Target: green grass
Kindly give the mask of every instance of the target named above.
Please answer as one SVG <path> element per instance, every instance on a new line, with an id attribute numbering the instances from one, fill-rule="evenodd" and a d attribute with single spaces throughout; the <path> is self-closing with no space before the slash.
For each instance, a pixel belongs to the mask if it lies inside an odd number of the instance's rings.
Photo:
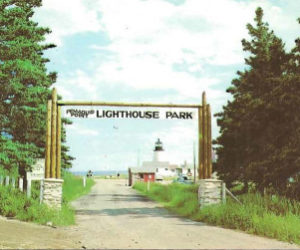
<path id="1" fill-rule="evenodd" d="M 54 225 L 58 225 L 58 226 L 75 224 L 74 210 L 69 206 L 69 202 L 89 192 L 94 183 L 92 179 L 87 180 L 87 184 L 85 188 L 83 188 L 82 179 L 74 176 L 69 173 L 64 173 L 63 196 L 63 202 L 61 210 L 58 210 L 50 208 L 44 204 L 40 204 L 39 199 L 39 182 L 32 182 L 32 195 L 29 199 L 26 197 L 26 193 L 21 192 L 17 189 L 10 187 L 0 186 L 0 214 L 7 217 L 12 217 L 24 221 L 29 221 L 41 224 L 45 224 L 50 221 Z"/>
<path id="2" fill-rule="evenodd" d="M 94 184 L 94 182 L 92 178 L 87 178 L 86 181 L 86 186 L 84 189 L 83 185 L 83 181 L 81 176 L 75 176 L 68 172 L 65 172 L 63 177 L 64 181 L 63 186 L 63 199 L 65 202 L 69 202 L 74 200 L 85 194 L 89 193 L 91 189 Z"/>
<path id="3" fill-rule="evenodd" d="M 94 175 L 93 178 L 98 179 L 128 179 L 128 174 L 125 174 L 121 173 L 119 177 L 119 178 L 115 175 L 117 174 L 109 175 Z"/>
<path id="4" fill-rule="evenodd" d="M 275 238 L 280 240 L 300 244 L 300 202 L 290 200 L 276 196 L 267 196 L 263 197 L 258 194 L 246 194 L 238 197 L 244 205 L 241 206 L 229 198 L 226 204 L 214 205 L 202 208 L 201 211 L 198 207 L 197 192 L 197 185 L 187 185 L 177 184 L 163 185 L 156 183 L 152 183 L 148 192 L 146 183 L 135 183 L 134 188 L 150 198 L 163 204 L 168 209 L 174 213 L 198 221 L 202 221 L 214 225 L 222 226 L 227 228 L 243 230 L 249 233 Z"/>
<path id="5" fill-rule="evenodd" d="M 44 204 L 40 204 L 38 199 L 31 198 L 29 199 L 27 198 L 25 193 L 20 192 L 18 189 L 14 189 L 10 187 L 0 186 L 0 214 L 7 217 L 13 217 L 20 220 L 25 221 L 30 221 L 35 222 L 39 224 L 45 224 L 50 221 L 55 225 L 67 225 L 74 224 L 74 213 L 67 204 L 63 204 L 62 209 L 59 211 L 52 209 L 48 207 Z"/>

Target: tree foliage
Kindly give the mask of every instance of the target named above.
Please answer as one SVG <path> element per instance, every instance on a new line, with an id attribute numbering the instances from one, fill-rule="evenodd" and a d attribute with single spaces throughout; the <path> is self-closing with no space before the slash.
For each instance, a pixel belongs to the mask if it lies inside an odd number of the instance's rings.
<path id="1" fill-rule="evenodd" d="M 0 161 L 1 171 L 4 172 L 0 174 L 8 175 L 6 174 L 12 175 L 16 175 L 20 172 L 25 174 L 25 171 L 30 170 L 31 166 L 35 163 L 35 158 L 37 157 L 37 153 L 36 148 L 34 144 L 27 144 L 29 143 L 24 144 L 17 142 L 11 140 L 1 136 L 0 141 Z"/>
<path id="2" fill-rule="evenodd" d="M 55 45 L 45 43 L 45 36 L 51 32 L 49 28 L 41 27 L 31 19 L 34 13 L 34 8 L 41 6 L 41 0 L 0 0 L 0 102 L 0 135 L 10 139 L 12 142 L 5 140 L 0 141 L 2 148 L 9 143 L 15 143 L 14 147 L 17 149 L 23 149 L 26 154 L 18 156 L 13 153 L 7 153 L 12 159 L 11 164 L 13 165 L 16 160 L 26 155 L 32 155 L 33 151 L 39 157 L 44 157 L 45 134 L 46 124 L 46 104 L 51 95 L 50 88 L 56 80 L 56 72 L 48 72 L 46 66 L 49 59 L 44 57 L 44 52 L 49 49 L 55 47 Z"/>
<path id="3" fill-rule="evenodd" d="M 228 102 L 221 113 L 216 114 L 220 128 L 221 134 L 216 140 L 218 157 L 216 168 L 221 177 L 231 185 L 236 181 L 241 181 L 246 184 L 250 182 L 255 183 L 259 190 L 266 188 L 280 190 L 286 190 L 289 184 L 289 178 L 300 171 L 300 116 L 297 110 L 300 104 L 299 59 L 295 49 L 290 53 L 285 52 L 283 41 L 269 29 L 268 23 L 263 22 L 263 11 L 260 7 L 256 9 L 255 25 L 248 24 L 247 27 L 251 40 L 242 39 L 243 50 L 250 55 L 245 59 L 246 70 L 237 72 L 238 77 L 232 80 L 232 85 L 226 90 L 233 95 L 233 100 Z"/>

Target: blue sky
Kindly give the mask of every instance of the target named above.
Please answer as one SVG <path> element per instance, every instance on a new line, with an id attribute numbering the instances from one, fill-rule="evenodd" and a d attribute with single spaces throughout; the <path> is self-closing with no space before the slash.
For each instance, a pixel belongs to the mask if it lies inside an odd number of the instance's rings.
<path id="1" fill-rule="evenodd" d="M 57 44 L 57 48 L 50 50 L 47 54 L 51 61 L 47 66 L 49 70 L 58 71 L 58 79 L 55 86 L 64 100 L 93 100 L 115 102 L 140 102 L 197 104 L 201 102 L 201 93 L 205 90 L 213 113 L 219 112 L 230 97 L 225 91 L 231 81 L 236 75 L 236 71 L 244 68 L 244 53 L 241 46 L 241 38 L 248 38 L 246 23 L 253 23 L 255 9 L 260 5 L 265 11 L 265 19 L 278 36 L 283 39 L 288 50 L 293 47 L 295 38 L 300 34 L 300 27 L 296 20 L 300 15 L 299 0 L 256 0 L 252 1 L 230 0 L 212 0 L 208 1 L 192 0 L 76 0 L 69 1 L 44 0 L 43 7 L 37 9 L 34 17 L 40 24 L 51 28 L 53 32 L 47 37 L 47 41 Z M 197 131 L 197 121 L 142 120 L 96 119 L 73 119 L 74 123 L 67 127 L 67 139 L 71 154 L 76 157 L 73 170 L 123 170 L 136 165 L 138 160 L 142 161 L 151 160 L 154 141 L 160 136 L 166 150 L 166 159 L 172 163 L 181 164 L 186 160 L 192 163 L 193 155 L 193 146 Z M 218 128 L 213 117 L 213 138 L 218 135 Z"/>

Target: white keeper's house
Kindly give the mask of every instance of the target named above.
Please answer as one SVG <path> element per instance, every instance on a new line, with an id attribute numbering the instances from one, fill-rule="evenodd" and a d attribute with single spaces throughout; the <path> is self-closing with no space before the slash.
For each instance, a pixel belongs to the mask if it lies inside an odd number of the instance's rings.
<path id="1" fill-rule="evenodd" d="M 191 169 L 189 167 L 186 162 L 181 166 L 177 166 L 179 165 L 172 164 L 171 165 L 169 161 L 165 161 L 161 160 L 165 158 L 163 156 L 164 152 L 164 149 L 162 141 L 158 138 L 155 144 L 153 152 L 153 157 L 152 161 L 145 161 L 143 162 L 141 167 L 137 167 L 131 168 L 132 172 L 132 173 L 137 175 L 141 173 L 148 172 L 155 173 L 155 179 L 157 180 L 161 180 L 165 177 L 175 177 L 179 175 L 191 175 L 192 173 Z"/>

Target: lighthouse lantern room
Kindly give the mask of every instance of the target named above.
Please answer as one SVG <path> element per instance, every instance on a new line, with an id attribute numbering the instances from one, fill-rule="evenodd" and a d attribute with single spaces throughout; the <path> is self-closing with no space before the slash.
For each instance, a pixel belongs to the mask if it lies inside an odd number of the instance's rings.
<path id="1" fill-rule="evenodd" d="M 155 144 L 153 159 L 154 162 L 158 162 L 161 161 L 161 156 L 164 151 L 162 142 L 161 142 L 159 138 L 158 138 Z"/>

